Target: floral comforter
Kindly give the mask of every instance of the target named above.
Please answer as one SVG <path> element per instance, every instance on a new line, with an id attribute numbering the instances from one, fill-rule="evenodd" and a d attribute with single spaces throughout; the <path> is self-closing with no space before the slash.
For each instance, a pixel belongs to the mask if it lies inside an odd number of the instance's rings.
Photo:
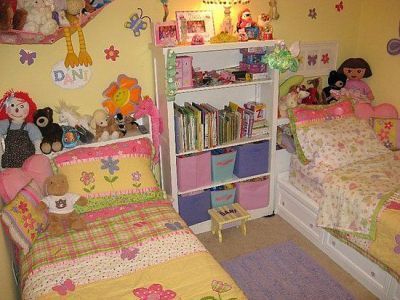
<path id="1" fill-rule="evenodd" d="M 57 299 L 61 297 L 73 299 L 218 299 L 247 299 L 233 280 L 210 255 L 167 201 L 160 201 L 138 206 L 134 209 L 116 208 L 100 217 L 93 213 L 85 215 L 89 222 L 87 230 L 76 232 L 70 231 L 58 237 L 45 233 L 37 239 L 29 253 L 22 258 L 20 268 L 23 299 Z"/>
<path id="2" fill-rule="evenodd" d="M 396 193 L 399 189 L 400 185 L 400 153 L 390 153 L 381 155 L 365 160 L 361 161 L 333 170 L 330 174 L 326 175 L 323 181 L 323 195 L 324 199 L 321 203 L 317 219 L 317 225 L 324 227 L 339 230 L 354 234 L 360 237 L 374 240 L 376 236 L 376 227 L 378 216 L 387 201 L 392 197 L 398 198 Z"/>

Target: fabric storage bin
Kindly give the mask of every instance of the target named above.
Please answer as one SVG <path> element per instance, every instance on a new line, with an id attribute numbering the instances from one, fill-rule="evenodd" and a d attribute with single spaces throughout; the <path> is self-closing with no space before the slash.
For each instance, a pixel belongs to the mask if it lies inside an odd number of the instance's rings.
<path id="1" fill-rule="evenodd" d="M 184 157 L 177 157 L 177 172 L 178 190 L 182 192 L 211 184 L 211 153 L 209 151 L 202 153 L 198 154 Z"/>
<path id="2" fill-rule="evenodd" d="M 235 198 L 236 188 L 230 188 L 232 189 L 219 190 L 211 191 L 211 204 L 212 208 L 220 207 L 226 205 L 228 205 L 234 203 Z"/>
<path id="3" fill-rule="evenodd" d="M 178 196 L 179 213 L 182 218 L 189 226 L 209 220 L 210 218 L 208 211 L 211 207 L 210 195 L 211 191 L 207 190 L 206 191 L 202 191 L 185 195 Z"/>
<path id="4" fill-rule="evenodd" d="M 221 182 L 226 181 L 233 178 L 233 171 L 235 163 L 236 153 L 236 151 L 231 151 L 233 152 L 229 152 L 220 154 L 213 154 L 211 155 L 212 167 L 212 180 L 215 182 Z"/>
<path id="5" fill-rule="evenodd" d="M 236 184 L 236 195 L 235 200 L 244 208 L 248 210 L 256 209 L 260 208 L 267 207 L 269 203 L 269 178 L 258 181 L 250 181 L 240 182 Z"/>
<path id="6" fill-rule="evenodd" d="M 240 178 L 266 173 L 268 172 L 269 145 L 269 141 L 265 141 L 261 142 L 253 143 L 239 146 L 236 148 L 237 152 L 234 170 L 234 174 Z"/>

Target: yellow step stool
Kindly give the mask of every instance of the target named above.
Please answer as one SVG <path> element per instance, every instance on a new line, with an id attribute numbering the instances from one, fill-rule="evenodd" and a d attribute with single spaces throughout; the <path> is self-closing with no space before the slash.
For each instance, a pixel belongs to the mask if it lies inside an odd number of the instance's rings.
<path id="1" fill-rule="evenodd" d="M 207 210 L 211 218 L 212 234 L 218 233 L 219 242 L 222 242 L 222 234 L 221 232 L 223 225 L 233 223 L 239 221 L 242 223 L 240 225 L 243 235 L 246 235 L 246 221 L 250 219 L 250 214 L 238 203 L 233 203 L 233 204 Z"/>

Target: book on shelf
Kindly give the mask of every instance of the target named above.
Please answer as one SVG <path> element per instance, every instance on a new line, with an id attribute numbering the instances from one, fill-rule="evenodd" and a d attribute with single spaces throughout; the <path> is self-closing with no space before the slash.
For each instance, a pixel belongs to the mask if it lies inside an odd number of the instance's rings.
<path id="1" fill-rule="evenodd" d="M 268 135 L 269 131 L 267 121 L 263 119 L 256 120 L 256 111 L 243 107 L 233 102 L 229 102 L 224 108 L 218 109 L 212 105 L 205 103 L 186 102 L 182 105 L 174 104 L 174 118 L 175 134 L 176 152 L 181 153 L 198 150 L 210 149 L 227 143 L 231 143 L 239 139 L 244 138 L 259 137 Z"/>

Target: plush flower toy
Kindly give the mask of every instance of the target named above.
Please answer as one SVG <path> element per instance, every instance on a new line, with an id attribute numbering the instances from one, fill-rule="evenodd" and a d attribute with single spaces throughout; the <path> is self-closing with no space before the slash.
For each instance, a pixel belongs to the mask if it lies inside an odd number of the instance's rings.
<path id="1" fill-rule="evenodd" d="M 6 136 L 4 143 L 5 143 L 4 154 L 0 146 L 0 154 L 2 154 L 1 161 L 2 168 L 20 168 L 23 164 L 25 160 L 34 154 L 41 154 L 40 146 L 42 139 L 41 132 L 33 122 L 33 116 L 36 110 L 36 105 L 27 93 L 18 91 L 19 92 L 9 91 L 4 94 L 0 101 L 0 137 Z"/>
<path id="2" fill-rule="evenodd" d="M 367 78 L 373 75 L 370 67 L 368 63 L 364 59 L 360 58 L 350 58 L 345 60 L 339 68 L 338 72 L 346 75 L 347 79 L 345 89 L 352 91 L 357 91 L 366 96 L 370 102 L 374 100 L 374 96 L 368 84 L 363 81 L 362 78 Z"/>

